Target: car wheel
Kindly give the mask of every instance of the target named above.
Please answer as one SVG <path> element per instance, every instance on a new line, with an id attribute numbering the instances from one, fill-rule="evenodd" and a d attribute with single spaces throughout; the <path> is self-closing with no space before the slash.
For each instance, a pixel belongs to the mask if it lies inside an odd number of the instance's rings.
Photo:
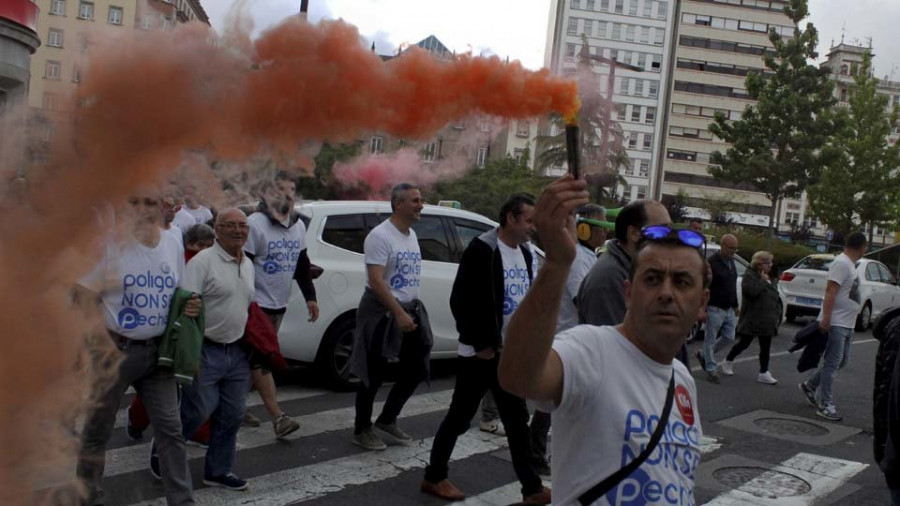
<path id="1" fill-rule="evenodd" d="M 350 371 L 350 358 L 352 353 L 356 323 L 355 317 L 351 316 L 342 319 L 331 326 L 324 337 L 317 353 L 316 364 L 319 370 L 330 385 L 338 389 L 345 390 L 355 389 L 360 381 Z"/>
<path id="2" fill-rule="evenodd" d="M 789 323 L 794 323 L 795 320 L 797 316 L 796 312 L 789 307 L 788 308 L 785 313 L 785 320 Z"/>
<path id="3" fill-rule="evenodd" d="M 864 331 L 870 327 L 872 322 L 872 309 L 871 302 L 867 301 L 864 305 L 862 310 L 857 317 L 856 326 L 856 331 Z"/>

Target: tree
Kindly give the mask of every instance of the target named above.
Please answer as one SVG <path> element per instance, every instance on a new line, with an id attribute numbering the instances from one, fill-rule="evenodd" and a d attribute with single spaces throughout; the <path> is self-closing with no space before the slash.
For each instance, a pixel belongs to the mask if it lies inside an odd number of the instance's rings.
<path id="1" fill-rule="evenodd" d="M 335 146 L 327 143 L 323 144 L 319 152 L 314 159 L 314 176 L 301 178 L 297 182 L 297 192 L 305 199 L 312 200 L 321 199 L 330 200 L 340 198 L 341 192 L 333 181 L 332 170 L 335 163 L 354 159 L 361 154 L 362 142 L 359 141 L 347 144 L 343 143 Z"/>
<path id="2" fill-rule="evenodd" d="M 809 63 L 817 58 L 818 32 L 811 22 L 802 31 L 798 24 L 809 15 L 807 0 L 790 0 L 784 11 L 795 24 L 793 37 L 785 40 L 773 28 L 768 35 L 775 49 L 762 55 L 767 73 L 751 72 L 745 80 L 749 97 L 757 102 L 744 110 L 741 119 L 731 122 L 719 112 L 709 128 L 715 136 L 731 144 L 724 154 L 718 151 L 712 153 L 711 160 L 713 164 L 708 170 L 714 177 L 737 183 L 750 183 L 771 202 L 769 238 L 777 227 L 775 215 L 777 202 L 786 197 L 798 197 L 807 186 L 818 179 L 822 167 L 834 154 L 827 145 L 834 123 L 831 111 L 834 100 L 827 69 L 820 69 Z"/>
<path id="3" fill-rule="evenodd" d="M 824 223 L 846 235 L 855 225 L 854 218 L 858 218 L 861 225 L 868 226 L 870 244 L 875 226 L 884 226 L 896 223 L 896 210 L 900 188 L 898 174 L 900 146 L 889 146 L 888 137 L 893 125 L 897 124 L 899 110 L 895 107 L 890 115 L 885 115 L 890 98 L 877 92 L 878 80 L 871 75 L 871 53 L 867 51 L 864 55 L 862 65 L 855 67 L 854 87 L 849 97 L 849 108 L 838 110 L 841 117 L 840 127 L 835 132 L 831 143 L 838 154 L 831 163 L 824 167 L 821 182 L 809 189 L 810 206 L 813 211 Z"/>
<path id="4" fill-rule="evenodd" d="M 589 52 L 589 46 L 586 36 L 582 36 L 582 46 L 577 65 L 577 75 L 579 95 L 582 104 L 578 115 L 577 122 L 581 136 L 579 143 L 581 150 L 582 169 L 589 183 L 598 185 L 597 201 L 614 197 L 617 185 L 624 180 L 619 176 L 619 167 L 628 167 L 630 163 L 624 147 L 624 137 L 620 126 L 612 118 L 612 103 L 601 94 L 598 77 L 592 69 L 593 59 Z M 536 140 L 537 155 L 535 163 L 538 170 L 565 165 L 567 161 L 565 130 L 565 122 L 560 115 L 551 115 L 550 124 L 558 133 L 554 135 L 539 135 Z M 606 156 L 604 158 L 603 139 L 604 131 L 607 136 Z"/>

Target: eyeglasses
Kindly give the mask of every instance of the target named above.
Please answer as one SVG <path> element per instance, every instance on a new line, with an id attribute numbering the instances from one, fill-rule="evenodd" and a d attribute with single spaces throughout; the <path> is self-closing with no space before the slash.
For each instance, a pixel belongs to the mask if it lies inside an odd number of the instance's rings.
<path id="1" fill-rule="evenodd" d="M 230 231 L 239 230 L 243 231 L 249 228 L 248 224 L 245 222 L 236 223 L 238 222 L 225 222 L 223 223 L 219 223 L 217 226 Z"/>
<path id="2" fill-rule="evenodd" d="M 705 245 L 706 241 L 705 236 L 695 231 L 687 229 L 674 229 L 665 225 L 646 226 L 642 230 L 642 238 L 646 240 L 655 241 L 663 241 L 669 239 L 675 239 L 680 243 L 687 246 L 699 249 Z"/>

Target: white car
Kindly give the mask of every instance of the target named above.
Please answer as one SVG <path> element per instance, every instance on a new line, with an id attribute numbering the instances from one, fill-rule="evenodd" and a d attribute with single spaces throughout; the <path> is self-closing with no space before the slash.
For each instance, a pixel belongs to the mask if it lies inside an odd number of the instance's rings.
<path id="1" fill-rule="evenodd" d="M 355 315 L 366 281 L 363 251 L 364 239 L 371 229 L 391 215 L 390 202 L 356 201 L 320 201 L 296 206 L 307 226 L 308 253 L 312 262 L 325 270 L 315 281 L 320 315 L 317 322 L 310 324 L 302 295 L 294 282 L 288 308 L 279 331 L 279 341 L 282 354 L 290 361 L 315 364 L 324 376 L 335 386 L 348 387 L 354 382 L 348 367 L 356 322 Z M 432 359 L 452 358 L 457 355 L 458 336 L 449 306 L 450 293 L 463 251 L 470 241 L 482 233 L 497 226 L 496 222 L 478 214 L 449 207 L 426 205 L 420 219 L 413 227 L 418 237 L 423 260 L 420 296 L 428 312 L 434 337 Z"/>
<path id="2" fill-rule="evenodd" d="M 779 291 L 785 311 L 785 319 L 790 322 L 799 316 L 817 316 L 824 298 L 827 281 L 827 272 L 836 255 L 828 254 L 814 254 L 803 258 L 792 267 L 781 274 L 779 285 Z M 857 263 L 861 309 L 856 322 L 856 330 L 865 330 L 884 310 L 900 303 L 900 289 L 895 278 L 883 263 L 874 260 L 862 258 Z"/>

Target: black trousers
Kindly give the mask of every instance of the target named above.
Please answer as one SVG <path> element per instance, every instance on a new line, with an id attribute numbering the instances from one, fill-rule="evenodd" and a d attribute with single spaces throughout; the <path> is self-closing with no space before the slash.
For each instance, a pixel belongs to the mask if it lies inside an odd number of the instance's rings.
<path id="1" fill-rule="evenodd" d="M 430 352 L 430 348 L 422 344 L 419 334 L 420 330 L 418 329 L 404 334 L 400 349 L 397 380 L 391 389 L 381 413 L 376 421 L 381 424 L 391 424 L 395 423 L 403 407 L 412 395 L 419 384 L 426 376 L 426 358 Z M 354 434 L 359 434 L 372 427 L 372 418 L 375 397 L 383 382 L 388 363 L 382 356 L 382 340 L 374 339 L 367 358 L 369 381 L 368 387 L 360 383 L 355 402 L 355 425 Z M 377 335 L 383 331 L 379 326 L 376 330 Z"/>
<path id="2" fill-rule="evenodd" d="M 758 372 L 762 373 L 767 372 L 769 367 L 770 351 L 772 336 L 768 335 L 737 334 L 738 342 L 732 347 L 725 360 L 732 361 L 740 354 L 747 349 L 755 338 L 758 338 L 760 350 L 759 359 L 760 368 Z"/>
<path id="3" fill-rule="evenodd" d="M 535 464 L 547 463 L 547 452 L 548 436 L 551 426 L 551 414 L 536 409 L 533 414 L 530 426 L 530 435 L 532 455 Z"/>
<path id="4" fill-rule="evenodd" d="M 529 416 L 525 401 L 501 389 L 498 382 L 497 373 L 500 358 L 499 354 L 489 361 L 473 357 L 460 357 L 455 387 L 448 413 L 442 422 L 434 439 L 429 464 L 426 468 L 425 479 L 432 483 L 437 483 L 447 478 L 449 469 L 449 461 L 458 437 L 468 430 L 471 422 L 478 410 L 482 398 L 488 389 L 492 392 L 506 433 L 514 469 L 518 479 L 522 485 L 522 493 L 526 496 L 542 491 L 542 481 L 535 468 L 530 445 Z"/>

